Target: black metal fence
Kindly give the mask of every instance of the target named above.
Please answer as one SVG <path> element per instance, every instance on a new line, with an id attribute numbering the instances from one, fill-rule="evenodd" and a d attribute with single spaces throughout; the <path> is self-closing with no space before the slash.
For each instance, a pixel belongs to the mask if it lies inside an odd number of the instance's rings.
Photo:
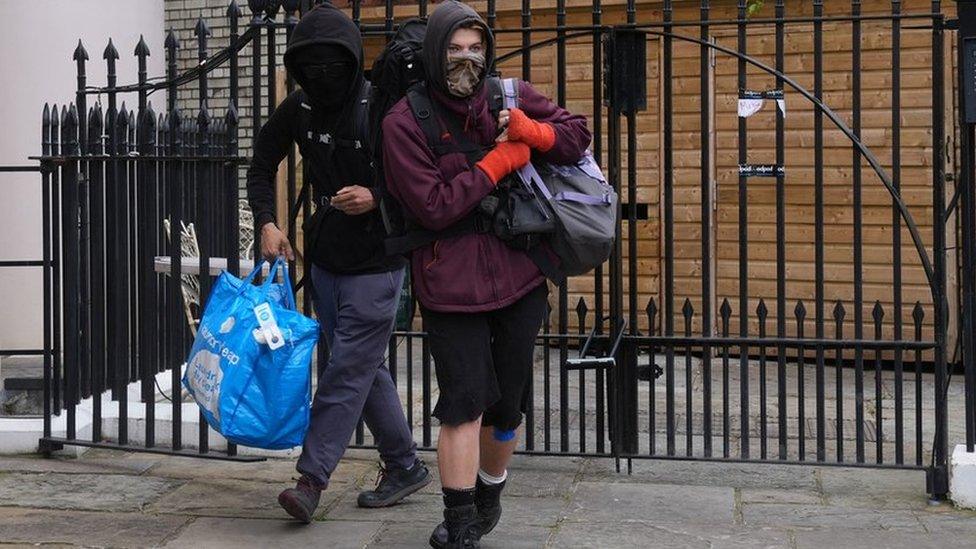
<path id="1" fill-rule="evenodd" d="M 775 0 L 750 17 L 746 0 L 716 8 L 706 1 L 678 15 L 672 1 L 611 7 L 593 0 L 588 15 L 568 11 L 566 0 L 534 12 L 530 0 L 511 5 L 488 0 L 486 19 L 500 37 L 513 36 L 499 62 L 521 59 L 522 78 L 530 79 L 539 50 L 552 50 L 554 100 L 565 105 L 570 99 L 568 46 L 581 44 L 592 53 L 588 96 L 595 153 L 625 202 L 613 258 L 589 278 L 558 287 L 538 345 L 538 367 L 528 398 L 523 450 L 528 453 L 632 458 L 698 459 L 926 469 L 934 496 L 947 493 L 948 321 L 962 311 L 948 309 L 946 225 L 953 213 L 946 204 L 945 19 L 940 1 L 908 13 L 897 0 L 863 15 L 858 0 L 826 14 L 820 0 L 810 10 Z M 109 75 L 106 87 L 90 87 L 84 75 L 88 56 L 80 42 L 75 54 L 79 75 L 76 103 L 45 110 L 41 162 L 45 206 L 46 384 L 45 451 L 71 444 L 226 457 L 236 450 L 212 451 L 207 429 L 198 429 L 195 443 L 184 440 L 178 368 L 191 339 L 180 281 L 189 269 L 181 260 L 179 226 L 192 220 L 199 238 L 199 258 L 192 259 L 203 302 L 210 284 L 211 258 L 237 273 L 250 262 L 238 255 L 239 121 L 256 133 L 277 99 L 276 40 L 289 34 L 306 2 L 253 0 L 248 22 L 232 2 L 230 44 L 213 53 L 203 19 L 196 28 L 199 66 L 178 75 L 175 34 L 166 37 L 167 76 L 150 81 L 145 71 L 146 43 L 137 45 L 140 68 L 136 85 L 118 86 L 113 44 L 104 51 Z M 759 165 L 749 150 L 751 120 L 739 115 L 735 124 L 734 245 L 714 234 L 717 168 L 713 55 L 734 60 L 737 99 L 757 98 L 749 82 L 773 82 L 759 97 L 774 100 L 788 94 L 810 108 L 812 215 L 812 295 L 798 300 L 787 290 L 799 278 L 792 273 L 789 131 L 785 110 L 776 110 L 773 130 L 765 133 L 770 163 Z M 913 204 L 902 193 L 901 37 L 926 37 L 928 102 L 911 106 L 932 120 L 925 149 L 931 195 Z M 886 25 L 892 100 L 886 105 L 892 158 L 880 161 L 862 137 L 862 24 Z M 389 347 L 390 364 L 422 447 L 434 447 L 432 363 L 424 332 L 397 331 Z M 836 221 L 828 220 L 826 154 L 837 155 L 836 135 L 849 162 L 851 296 L 835 289 L 826 255 Z M 890 304 L 865 300 L 865 247 L 864 194 L 869 187 L 888 192 Z M 651 295 L 639 292 L 647 265 L 641 259 L 642 155 L 659 158 L 659 210 L 660 251 L 651 259 L 661 277 Z M 842 113 L 832 110 L 824 81 L 824 24 L 850 33 L 850 84 Z M 378 9 L 353 1 L 348 10 L 367 38 L 390 37 L 408 10 L 389 1 Z M 294 150 L 285 166 L 290 238 L 310 204 Z M 676 282 L 676 228 L 685 222 L 698 227 L 692 289 Z M 787 39 L 800 33 L 811 36 L 812 91 L 787 69 Z M 751 251 L 771 244 L 775 291 L 751 289 Z M 250 120 L 238 121 L 239 54 L 251 45 Z M 768 192 L 771 238 L 750 241 L 755 188 Z M 217 106 L 208 90 L 208 74 L 221 65 L 230 68 L 229 100 Z M 688 113 L 679 106 L 689 73 L 696 78 L 698 129 L 687 133 Z M 902 275 L 912 267 L 922 274 L 926 298 L 904 302 Z M 101 394 L 111 389 L 118 408 L 118 432 L 103 433 Z M 640 111 L 656 108 L 658 148 L 643 148 Z M 976 383 L 967 354 L 967 442 L 973 444 Z M 696 201 L 676 219 L 675 191 L 687 180 L 690 165 Z M 91 436 L 76 432 L 75 407 L 93 394 Z M 171 404 L 157 408 L 156 374 L 171 371 Z M 194 85 L 200 101 L 194 113 L 180 111 L 176 91 Z M 719 246 L 736 275 L 731 286 L 716 287 Z M 148 94 L 162 90 L 168 95 L 163 115 L 154 113 Z M 66 409 L 67 435 L 52 437 L 51 420 Z M 698 150 L 676 162 L 677 141 L 689 137 Z M 140 408 L 138 443 L 128 431 L 131 405 Z M 139 404 L 128 402 L 127 384 L 140 380 Z M 753 54 L 752 29 L 763 29 L 762 54 Z M 172 426 L 167 442 L 153 428 L 164 419 Z M 971 209 L 968 193 L 948 206 Z M 929 218 L 931 230 L 921 231 L 913 215 Z M 645 74 L 649 55 L 656 59 L 658 74 Z M 409 15 L 425 15 L 430 7 L 422 0 Z M 117 103 L 124 96 L 136 97 L 136 110 Z M 679 59 L 675 51 L 689 46 L 698 51 Z M 161 227 L 166 218 L 174 229 L 168 241 Z M 370 444 L 360 425 L 354 443 Z M 976 273 L 968 259 L 962 277 Z M 660 101 L 647 101 L 649 88 Z"/>

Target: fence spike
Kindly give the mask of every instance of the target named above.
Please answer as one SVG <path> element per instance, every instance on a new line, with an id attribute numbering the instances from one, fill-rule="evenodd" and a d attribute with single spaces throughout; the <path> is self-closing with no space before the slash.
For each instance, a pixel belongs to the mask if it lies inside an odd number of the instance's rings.
<path id="1" fill-rule="evenodd" d="M 725 298 L 720 308 L 720 314 L 724 321 L 728 320 L 732 313 L 732 309 L 730 304 L 727 298 Z"/>
<path id="2" fill-rule="evenodd" d="M 248 5 L 249 9 L 252 13 L 252 23 L 260 23 L 264 18 L 264 12 L 267 7 L 268 0 L 248 0 Z"/>
<path id="3" fill-rule="evenodd" d="M 116 150 L 112 153 L 119 154 L 127 153 L 129 132 L 128 134 L 129 119 L 127 111 L 126 105 L 123 101 L 123 103 L 117 114 L 116 126 L 118 134 L 116 142 Z"/>
<path id="4" fill-rule="evenodd" d="M 65 154 L 70 155 L 74 155 L 78 153 L 78 129 L 79 121 L 77 107 L 72 103 L 69 108 L 65 112 L 64 122 L 62 126 L 62 133 L 65 137 L 62 139 L 65 149 Z"/>
<path id="5" fill-rule="evenodd" d="M 102 141 L 104 125 L 103 116 L 100 103 L 96 103 L 92 110 L 92 114 L 89 118 L 88 137 L 88 151 L 92 154 L 103 154 Z"/>
<path id="6" fill-rule="evenodd" d="M 797 304 L 794 311 L 797 321 L 801 322 L 805 319 L 807 312 L 806 307 L 801 299 Z"/>
<path id="7" fill-rule="evenodd" d="M 136 131 L 137 127 L 136 118 L 136 114 L 135 110 L 130 110 L 128 113 L 128 130 L 129 134 L 128 139 L 129 152 L 136 150 L 137 140 Z"/>
<path id="8" fill-rule="evenodd" d="M 228 18 L 240 17 L 243 13 L 241 9 L 236 0 L 232 0 L 229 5 L 226 14 Z"/>
<path id="9" fill-rule="evenodd" d="M 233 102 L 229 105 L 225 115 L 225 119 L 229 126 L 237 126 L 239 121 L 239 117 L 237 109 Z"/>
<path id="10" fill-rule="evenodd" d="M 282 0 L 282 6 L 286 12 L 291 12 L 298 11 L 302 0 Z"/>
<path id="11" fill-rule="evenodd" d="M 913 308 L 913 319 L 917 322 L 915 323 L 921 324 L 924 319 L 925 315 L 924 309 L 919 301 L 916 301 L 915 305 Z"/>
<path id="12" fill-rule="evenodd" d="M 211 120 L 208 109 L 204 105 L 199 111 L 198 115 L 196 119 L 197 127 L 201 133 L 206 133 L 210 130 Z"/>
<path id="13" fill-rule="evenodd" d="M 694 313 L 694 309 L 692 304 L 689 298 L 686 298 L 683 305 L 682 309 L 682 313 L 688 320 L 692 317 Z"/>
<path id="14" fill-rule="evenodd" d="M 50 106 L 46 101 L 42 113 L 42 155 L 45 156 L 50 155 L 51 145 L 50 131 L 51 129 L 51 115 Z"/>
<path id="15" fill-rule="evenodd" d="M 653 297 L 650 297 L 645 308 L 645 311 L 649 319 L 656 317 L 658 309 L 655 301 Z"/>
<path id="16" fill-rule="evenodd" d="M 139 142 L 140 148 L 144 146 L 153 146 L 156 141 L 156 123 L 157 119 L 152 107 L 152 103 L 150 101 L 141 115 L 138 125 L 139 131 Z"/>
<path id="17" fill-rule="evenodd" d="M 119 54 L 111 38 L 110 38 L 106 47 L 103 53 L 103 59 L 108 60 L 115 60 L 120 58 Z"/>
<path id="18" fill-rule="evenodd" d="M 60 154 L 60 145 L 61 141 L 60 126 L 61 114 L 56 103 L 52 105 L 51 118 L 50 139 L 51 145 L 51 154 L 56 155 Z"/>
<path id="19" fill-rule="evenodd" d="M 146 43 L 142 34 L 140 37 L 134 51 L 134 55 L 141 57 L 147 57 L 151 56 L 151 54 L 147 44 Z"/>
<path id="20" fill-rule="evenodd" d="M 76 47 L 73 53 L 72 60 L 82 62 L 89 60 L 89 56 L 80 38 Z"/>
<path id="21" fill-rule="evenodd" d="M 586 317 L 588 312 L 588 307 L 584 298 L 581 296 L 578 301 L 576 308 L 576 310 L 580 324 L 582 325 L 583 321 Z"/>
<path id="22" fill-rule="evenodd" d="M 194 33 L 198 38 L 202 38 L 208 36 L 212 34 L 204 18 L 200 17 L 197 22 L 194 29 Z"/>
<path id="23" fill-rule="evenodd" d="M 837 323 L 841 322 L 845 319 L 846 315 L 846 310 L 842 303 L 839 299 L 835 305 L 833 313 L 834 318 Z"/>
<path id="24" fill-rule="evenodd" d="M 172 28 L 167 31 L 167 35 L 164 44 L 165 48 L 169 50 L 174 50 L 179 49 L 179 43 L 175 32 Z"/>
<path id="25" fill-rule="evenodd" d="M 756 311 L 758 317 L 761 322 L 765 322 L 768 315 L 768 309 L 763 298 L 761 298 L 757 306 Z"/>
<path id="26" fill-rule="evenodd" d="M 874 318 L 875 322 L 879 323 L 884 319 L 885 313 L 880 301 L 876 301 L 872 311 L 872 317 Z"/>
<path id="27" fill-rule="evenodd" d="M 273 20 L 277 15 L 281 6 L 281 0 L 267 0 L 267 5 L 265 11 L 265 13 L 270 20 Z"/>

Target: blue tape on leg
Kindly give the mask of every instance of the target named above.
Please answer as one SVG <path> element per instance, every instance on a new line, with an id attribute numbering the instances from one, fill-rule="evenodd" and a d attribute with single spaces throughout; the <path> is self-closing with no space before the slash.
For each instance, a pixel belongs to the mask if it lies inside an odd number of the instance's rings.
<path id="1" fill-rule="evenodd" d="M 493 432 L 493 436 L 497 441 L 502 442 L 506 442 L 510 441 L 515 438 L 516 432 L 515 430 L 503 430 L 495 427 Z"/>

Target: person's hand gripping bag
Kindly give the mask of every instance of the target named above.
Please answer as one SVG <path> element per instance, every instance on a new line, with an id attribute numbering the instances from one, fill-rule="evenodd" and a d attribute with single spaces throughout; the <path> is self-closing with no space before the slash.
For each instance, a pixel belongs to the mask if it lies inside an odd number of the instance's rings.
<path id="1" fill-rule="evenodd" d="M 209 425 L 231 442 L 247 446 L 269 449 L 283 449 L 301 445 L 308 427 L 310 408 L 310 362 L 319 332 L 318 322 L 299 313 L 296 309 L 286 263 L 279 258 L 271 268 L 268 278 L 259 287 L 252 282 L 263 266 L 263 260 L 243 281 L 224 270 L 213 286 L 193 345 L 189 353 L 183 384 L 196 401 Z M 274 282 L 279 273 L 284 276 L 282 283 Z"/>

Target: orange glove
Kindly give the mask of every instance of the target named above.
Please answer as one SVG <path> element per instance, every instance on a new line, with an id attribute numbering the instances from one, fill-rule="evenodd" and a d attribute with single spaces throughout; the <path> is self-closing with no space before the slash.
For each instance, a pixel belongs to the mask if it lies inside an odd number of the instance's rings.
<path id="1" fill-rule="evenodd" d="M 521 109 L 514 108 L 509 110 L 510 114 L 508 126 L 508 136 L 511 140 L 523 142 L 532 148 L 545 153 L 555 145 L 556 136 L 554 130 L 550 124 L 537 122 L 528 117 Z"/>
<path id="2" fill-rule="evenodd" d="M 476 164 L 489 178 L 495 185 L 506 176 L 526 165 L 530 161 L 531 151 L 528 145 L 522 142 L 506 141 L 498 144 Z"/>

